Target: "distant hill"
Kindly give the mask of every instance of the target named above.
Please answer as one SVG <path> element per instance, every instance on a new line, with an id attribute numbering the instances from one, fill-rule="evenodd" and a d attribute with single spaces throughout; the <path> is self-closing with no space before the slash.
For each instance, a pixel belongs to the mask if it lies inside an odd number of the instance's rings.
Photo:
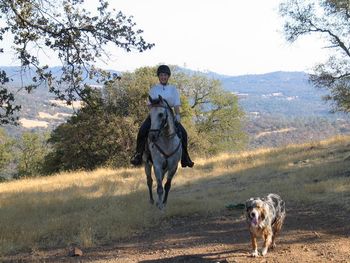
<path id="1" fill-rule="evenodd" d="M 235 93 L 240 97 L 240 102 L 243 108 L 248 112 L 252 112 L 262 114 L 267 114 L 289 116 L 330 116 L 331 105 L 321 99 L 326 94 L 326 90 L 317 89 L 309 83 L 307 74 L 303 72 L 273 72 L 271 73 L 256 75 L 248 75 L 232 77 L 224 77 L 220 79 L 225 89 Z"/>
<path id="2" fill-rule="evenodd" d="M 339 134 L 350 134 L 350 116 L 343 113 L 331 113 L 331 105 L 322 100 L 322 97 L 327 94 L 327 90 L 317 89 L 308 81 L 308 74 L 304 72 L 286 72 L 278 71 L 264 74 L 233 76 L 222 75 L 212 72 L 203 72 L 202 74 L 212 78 L 219 79 L 223 85 L 224 89 L 235 94 L 239 97 L 239 103 L 247 115 L 246 130 L 250 138 L 249 147 L 253 148 L 260 147 L 274 147 L 294 143 L 302 143 L 307 141 L 320 140 Z"/>
<path id="3" fill-rule="evenodd" d="M 350 134 L 350 116 L 343 113 L 331 113 L 331 105 L 322 100 L 322 97 L 327 94 L 326 90 L 318 89 L 312 86 L 308 79 L 308 74 L 304 72 L 285 72 L 279 71 L 265 74 L 234 76 L 224 76 L 216 75 L 226 90 L 235 93 L 239 98 L 239 103 L 247 114 L 248 117 L 245 128 L 249 136 L 249 148 L 264 147 L 275 147 L 290 144 L 321 140 L 339 134 Z"/>
<path id="4" fill-rule="evenodd" d="M 11 87 L 19 87 L 23 85 L 27 85 L 32 82 L 32 79 L 35 75 L 34 71 L 27 71 L 23 72 L 20 67 L 16 66 L 11 66 L 1 67 L 0 65 L 0 69 L 6 71 L 7 76 L 12 80 L 7 84 L 7 85 Z M 59 78 L 62 73 L 61 68 L 62 67 L 52 67 L 48 69 L 52 72 L 52 73 L 54 77 Z M 96 84 L 96 82 L 92 79 L 91 81 L 87 76 L 85 82 L 88 84 Z M 113 70 L 107 70 L 113 74 L 119 74 L 120 72 Z"/>
<path id="5" fill-rule="evenodd" d="M 326 116 L 330 115 L 330 105 L 325 103 L 321 98 L 327 93 L 324 90 L 316 89 L 309 83 L 307 74 L 303 72 L 275 72 L 257 75 L 228 76 L 219 74 L 214 72 L 202 72 L 203 75 L 220 80 L 225 90 L 235 93 L 240 99 L 240 103 L 246 112 L 251 112 L 263 114 L 276 114 L 288 116 Z M 21 74 L 20 67 L 2 67 L 7 73 L 12 80 L 9 84 L 10 87 L 18 87 L 24 84 L 28 84 L 34 75 L 33 73 Z M 54 97 L 44 88 L 39 88 L 33 94 L 33 96 L 45 99 Z M 61 73 L 59 66 L 50 69 L 57 78 Z M 195 73 L 194 71 L 188 69 L 180 68 L 180 70 L 188 74 Z M 89 80 L 88 84 L 96 84 L 93 80 Z M 119 74 L 116 70 L 111 72 Z"/>
<path id="6" fill-rule="evenodd" d="M 200 72 L 205 76 L 220 80 L 225 90 L 235 93 L 239 98 L 239 103 L 248 116 L 246 130 L 250 137 L 250 147 L 271 146 L 279 146 L 283 144 L 303 142 L 306 140 L 321 139 L 338 134 L 350 134 L 350 125 L 349 116 L 340 113 L 330 114 L 331 107 L 321 99 L 327 91 L 314 88 L 308 81 L 308 75 L 304 72 L 284 72 L 280 71 L 265 74 L 234 76 L 228 76 L 213 72 Z M 17 93 L 18 103 L 22 105 L 22 109 L 20 117 L 25 119 L 27 126 L 13 127 L 6 127 L 10 134 L 16 136 L 24 130 L 43 130 L 52 129 L 65 120 L 74 110 L 54 101 L 54 96 L 48 92 L 46 88 L 39 88 L 29 95 L 22 91 L 17 91 L 17 87 L 31 80 L 32 74 L 21 76 L 19 67 L 0 67 L 5 70 L 12 81 L 9 85 Z M 196 72 L 188 69 L 178 68 L 189 75 Z M 59 67 L 50 69 L 59 77 L 60 71 Z M 93 80 L 88 84 L 94 84 Z"/>

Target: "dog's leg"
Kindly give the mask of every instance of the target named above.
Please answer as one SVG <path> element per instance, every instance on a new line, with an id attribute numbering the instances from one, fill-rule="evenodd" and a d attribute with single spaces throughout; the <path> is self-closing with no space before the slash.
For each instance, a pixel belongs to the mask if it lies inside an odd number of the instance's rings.
<path id="1" fill-rule="evenodd" d="M 257 247 L 257 240 L 255 235 L 251 233 L 250 232 L 251 238 L 251 242 L 253 250 L 251 254 L 252 257 L 258 257 L 259 255 Z"/>
<path id="2" fill-rule="evenodd" d="M 272 247 L 272 249 L 276 247 L 276 245 L 275 241 L 282 227 L 283 222 L 284 220 L 284 216 L 283 216 L 279 218 L 278 218 L 273 227 L 273 231 L 272 242 L 270 246 L 271 249 Z"/>
<path id="3" fill-rule="evenodd" d="M 271 244 L 269 248 L 274 249 L 276 246 L 275 240 L 276 240 L 278 234 L 280 229 L 276 228 L 278 229 L 274 228 L 273 234 L 272 236 L 272 240 Z"/>
<path id="4" fill-rule="evenodd" d="M 264 242 L 263 247 L 261 252 L 262 256 L 265 256 L 267 253 L 269 247 L 270 247 L 272 240 L 273 235 L 272 233 L 272 229 L 270 229 L 264 233 L 263 238 L 264 236 Z"/>
<path id="5" fill-rule="evenodd" d="M 276 223 L 273 227 L 273 232 L 271 244 L 269 247 L 270 249 L 274 249 L 276 247 L 276 243 L 275 242 L 278 232 L 279 231 L 277 221 Z"/>
<path id="6" fill-rule="evenodd" d="M 276 248 L 275 237 L 276 239 L 276 234 L 273 234 L 271 243 L 269 247 L 271 249 L 272 249 Z"/>

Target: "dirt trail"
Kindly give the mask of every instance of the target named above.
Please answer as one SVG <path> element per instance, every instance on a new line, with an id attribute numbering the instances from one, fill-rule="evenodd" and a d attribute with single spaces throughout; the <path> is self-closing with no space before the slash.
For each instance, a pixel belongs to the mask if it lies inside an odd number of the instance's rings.
<path id="1" fill-rule="evenodd" d="M 220 214 L 205 218 L 199 216 L 182 218 L 175 218 L 161 226 L 159 231 L 150 231 L 139 236 L 111 245 L 86 249 L 82 248 L 84 255 L 79 257 L 68 257 L 68 249 L 61 249 L 46 251 L 36 251 L 31 253 L 18 255 L 2 258 L 2 262 L 124 262 L 162 263 L 167 262 L 278 262 L 284 263 L 299 262 L 350 262 L 350 230 L 348 216 L 345 211 L 333 207 L 315 206 L 311 207 L 299 206 L 294 205 L 288 209 L 284 228 L 277 242 L 277 248 L 268 252 L 266 257 L 253 258 L 249 257 L 250 247 L 250 241 L 242 210 L 227 210 Z"/>

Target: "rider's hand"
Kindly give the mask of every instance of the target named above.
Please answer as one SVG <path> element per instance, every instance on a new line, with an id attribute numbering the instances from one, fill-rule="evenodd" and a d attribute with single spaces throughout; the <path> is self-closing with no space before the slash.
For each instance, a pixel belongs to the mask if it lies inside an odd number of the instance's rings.
<path id="1" fill-rule="evenodd" d="M 180 119 L 180 114 L 176 114 L 175 117 L 175 121 L 179 123 L 180 123 L 181 117 Z"/>

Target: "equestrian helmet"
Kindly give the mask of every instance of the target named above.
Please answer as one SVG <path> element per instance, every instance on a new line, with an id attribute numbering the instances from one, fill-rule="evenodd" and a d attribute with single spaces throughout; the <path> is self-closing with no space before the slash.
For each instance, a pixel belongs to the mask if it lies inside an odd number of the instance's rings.
<path id="1" fill-rule="evenodd" d="M 166 65 L 160 65 L 157 70 L 157 75 L 158 77 L 160 73 L 164 73 L 169 75 L 170 77 L 171 73 L 170 68 Z"/>

